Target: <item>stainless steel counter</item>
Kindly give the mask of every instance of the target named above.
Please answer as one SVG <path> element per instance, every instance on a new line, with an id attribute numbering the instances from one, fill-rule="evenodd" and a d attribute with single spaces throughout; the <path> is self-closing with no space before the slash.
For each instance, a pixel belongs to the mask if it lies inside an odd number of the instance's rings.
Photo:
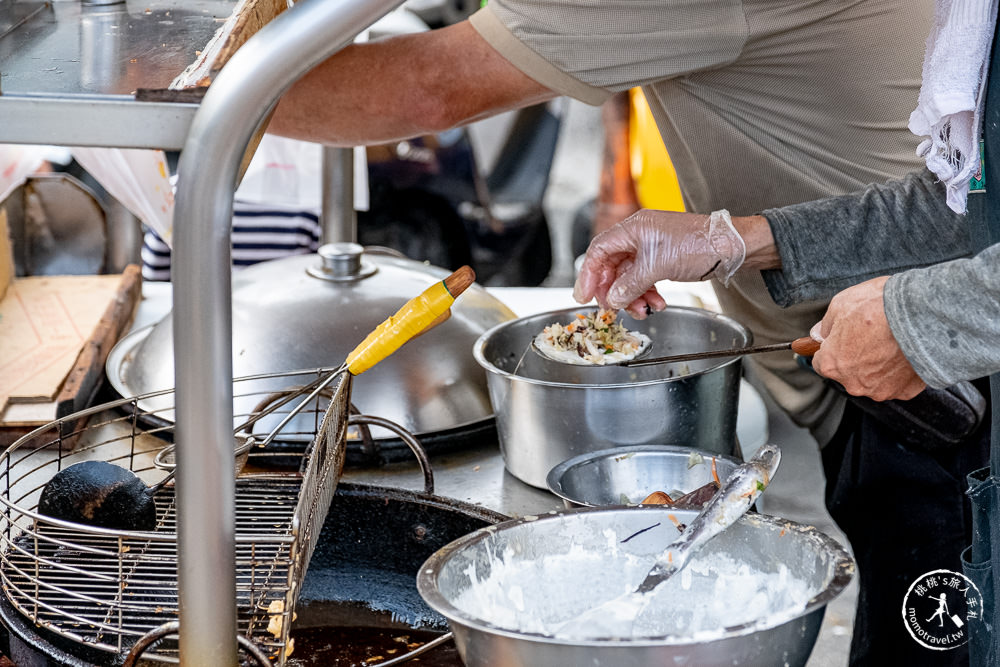
<path id="1" fill-rule="evenodd" d="M 232 12 L 236 0 L 185 0 L 184 4 L 169 0 L 138 0 L 115 4 L 89 5 L 76 0 L 17 2 L 3 0 L 0 4 L 0 16 L 16 17 L 6 34 L 0 34 L 0 66 L 3 94 L 80 95 L 133 95 L 138 88 L 165 89 L 197 56 Z"/>
<path id="2" fill-rule="evenodd" d="M 29 1 L 0 0 L 0 117 L 0 142 L 10 143 L 97 146 L 178 150 L 183 146 L 198 106 L 192 103 L 158 102 L 136 102 L 134 96 L 138 88 L 163 89 L 193 61 L 233 10 L 236 0 L 186 0 L 183 4 L 170 0 L 139 0 L 108 5 L 87 5 L 77 0 Z"/>
<path id="3" fill-rule="evenodd" d="M 480 447 L 469 448 L 459 452 L 434 455 L 431 459 L 437 495 L 475 504 L 512 516 L 520 516 L 561 508 L 562 501 L 550 492 L 527 485 L 506 472 L 499 450 L 494 443 L 485 443 Z M 489 288 L 490 292 L 521 316 L 572 306 L 573 302 L 570 288 Z M 419 490 L 423 489 L 423 477 L 416 460 L 369 469 L 347 468 L 343 477 L 343 481 Z M 746 382 L 741 385 L 740 408 L 737 430 L 745 449 L 751 451 L 768 439 L 767 410 L 759 394 Z M 146 282 L 143 287 L 143 296 L 132 329 L 151 325 L 167 314 L 171 306 L 171 286 L 167 283 Z M 710 289 L 702 285 L 682 286 L 672 285 L 660 288 L 670 304 L 712 306 Z"/>

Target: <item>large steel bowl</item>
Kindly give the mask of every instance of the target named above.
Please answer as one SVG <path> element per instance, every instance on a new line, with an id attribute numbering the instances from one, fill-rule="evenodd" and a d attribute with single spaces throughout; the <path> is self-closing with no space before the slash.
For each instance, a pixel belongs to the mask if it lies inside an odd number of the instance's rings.
<path id="1" fill-rule="evenodd" d="M 547 476 L 548 489 L 561 498 L 567 507 L 596 507 L 614 505 L 638 504 L 651 493 L 657 491 L 665 492 L 673 498 L 694 491 L 713 480 L 713 458 L 719 480 L 724 482 L 741 463 L 736 458 L 677 446 L 663 445 L 636 445 L 609 449 L 582 454 L 556 465 Z"/>
<path id="2" fill-rule="evenodd" d="M 759 572 L 776 573 L 783 564 L 792 576 L 806 581 L 811 598 L 803 606 L 741 623 L 696 638 L 680 636 L 647 637 L 642 639 L 592 640 L 555 639 L 551 634 L 521 632 L 494 620 L 518 607 L 512 594 L 509 609 L 497 611 L 496 607 L 460 608 L 456 603 L 472 584 L 471 576 L 484 581 L 498 560 L 517 563 L 564 553 L 576 558 L 602 559 L 599 577 L 592 568 L 548 569 L 544 587 L 530 580 L 503 582 L 522 594 L 521 609 L 547 608 L 555 621 L 569 620 L 617 595 L 622 590 L 622 559 L 640 557 L 652 561 L 676 533 L 668 514 L 685 523 L 693 519 L 697 512 L 645 506 L 641 507 L 567 510 L 506 522 L 471 533 L 440 549 L 425 563 L 418 574 L 417 588 L 429 606 L 447 618 L 466 667 L 579 667 L 639 667 L 727 665 L 804 665 L 815 643 L 826 604 L 840 594 L 854 576 L 854 562 L 840 545 L 814 528 L 763 515 L 747 515 L 707 544 L 695 560 L 715 551 L 736 556 Z"/>
<path id="3" fill-rule="evenodd" d="M 555 465 L 576 455 L 622 445 L 661 444 L 678 445 L 726 455 L 734 452 L 740 377 L 740 357 L 735 357 L 639 367 L 570 365 L 550 360 L 529 349 L 533 337 L 553 322 L 570 322 L 578 313 L 595 308 L 580 306 L 517 319 L 494 326 L 479 337 L 474 346 L 474 358 L 487 372 L 487 384 L 496 419 L 500 446 L 506 468 L 516 477 L 533 486 L 546 488 L 546 475 Z M 686 307 L 670 307 L 641 321 L 628 319 L 625 326 L 651 336 L 650 357 L 743 347 L 751 343 L 751 333 L 736 321 L 711 311 Z"/>

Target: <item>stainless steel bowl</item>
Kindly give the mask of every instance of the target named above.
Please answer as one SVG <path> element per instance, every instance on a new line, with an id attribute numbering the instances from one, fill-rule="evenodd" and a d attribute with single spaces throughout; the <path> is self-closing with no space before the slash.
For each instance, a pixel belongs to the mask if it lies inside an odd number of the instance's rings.
<path id="1" fill-rule="evenodd" d="M 582 454 L 556 465 L 547 476 L 547 487 L 562 499 L 567 508 L 636 504 L 655 491 L 664 491 L 674 498 L 697 489 L 713 480 L 712 468 L 713 458 L 719 479 L 724 482 L 741 462 L 734 457 L 677 446 L 659 445 L 640 445 L 613 448 Z"/>
<path id="2" fill-rule="evenodd" d="M 466 667 L 579 667 L 659 667 L 663 665 L 805 665 L 817 637 L 825 605 L 841 593 L 854 576 L 854 562 L 839 544 L 811 527 L 763 515 L 747 515 L 710 542 L 698 559 L 711 552 L 734 554 L 760 572 L 773 573 L 783 564 L 792 576 L 806 581 L 812 598 L 800 609 L 729 626 L 701 639 L 672 636 L 627 640 L 560 640 L 545 634 L 531 634 L 503 627 L 490 617 L 501 613 L 462 609 L 456 603 L 472 584 L 470 575 L 484 581 L 502 555 L 506 562 L 538 560 L 550 555 L 571 553 L 605 559 L 608 566 L 601 571 L 610 579 L 623 576 L 615 558 L 623 555 L 653 559 L 669 541 L 670 513 L 682 522 L 689 522 L 697 512 L 647 506 L 626 508 L 564 510 L 539 517 L 526 517 L 470 533 L 439 550 L 422 566 L 417 578 L 417 588 L 429 606 L 447 618 Z M 523 593 L 522 607 L 528 610 L 545 604 L 564 620 L 569 620 L 610 598 L 594 591 L 607 592 L 606 582 L 573 567 L 558 572 L 549 568 L 545 586 L 520 585 L 516 577 L 503 585 Z M 616 539 L 614 553 L 608 548 L 611 534 Z M 517 608 L 512 594 L 510 607 Z"/>
<path id="3" fill-rule="evenodd" d="M 550 323 L 571 321 L 576 314 L 594 307 L 577 306 L 504 322 L 483 333 L 475 343 L 474 358 L 487 372 L 488 393 L 495 413 L 501 450 L 507 471 L 528 484 L 545 489 L 547 473 L 559 463 L 576 455 L 622 445 L 657 444 L 680 445 L 720 454 L 731 454 L 734 449 L 741 362 L 738 357 L 640 367 L 568 365 L 547 359 L 529 349 L 532 338 Z M 711 311 L 685 307 L 670 307 L 641 321 L 627 320 L 627 326 L 652 337 L 650 356 L 744 347 L 751 342 L 751 333 L 736 321 Z"/>

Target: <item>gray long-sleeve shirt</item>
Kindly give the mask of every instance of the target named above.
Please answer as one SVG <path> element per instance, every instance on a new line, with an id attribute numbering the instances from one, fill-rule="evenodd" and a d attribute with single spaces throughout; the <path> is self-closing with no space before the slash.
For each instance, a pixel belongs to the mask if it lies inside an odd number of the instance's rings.
<path id="1" fill-rule="evenodd" d="M 871 186 L 858 193 L 765 211 L 784 265 L 780 271 L 764 271 L 764 279 L 772 296 L 780 306 L 830 296 L 854 284 L 882 275 L 893 274 L 885 288 L 885 311 L 894 336 L 921 379 L 936 388 L 1000 371 L 1000 245 L 995 245 L 972 257 L 968 220 L 946 207 L 943 188 L 927 170 L 901 180 Z"/>

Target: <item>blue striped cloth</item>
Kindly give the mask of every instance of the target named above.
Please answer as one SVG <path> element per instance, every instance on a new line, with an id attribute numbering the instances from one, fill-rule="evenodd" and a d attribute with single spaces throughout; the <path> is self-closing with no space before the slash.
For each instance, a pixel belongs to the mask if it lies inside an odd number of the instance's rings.
<path id="1" fill-rule="evenodd" d="M 232 234 L 233 247 L 232 254 L 234 268 L 240 268 L 260 262 L 287 256 L 315 252 L 322 236 L 318 213 L 309 210 L 289 209 L 235 201 Z M 171 250 L 154 231 L 147 229 L 144 236 L 141 254 L 143 279 L 161 281 L 170 281 Z"/>

